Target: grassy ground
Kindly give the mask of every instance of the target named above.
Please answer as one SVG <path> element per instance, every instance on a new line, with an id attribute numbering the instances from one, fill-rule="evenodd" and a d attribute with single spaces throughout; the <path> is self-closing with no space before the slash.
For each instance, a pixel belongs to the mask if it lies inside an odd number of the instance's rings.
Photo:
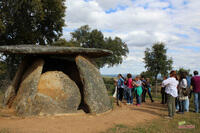
<path id="1" fill-rule="evenodd" d="M 190 113 L 186 113 L 183 115 L 176 115 L 174 119 L 170 120 L 163 118 L 158 119 L 148 123 L 142 124 L 144 125 L 137 125 L 134 127 L 132 127 L 124 125 L 117 125 L 113 128 L 107 130 L 105 133 L 199 133 L 200 129 L 200 114 L 192 113 L 188 112 Z M 196 128 L 191 129 L 187 128 L 188 129 L 181 129 L 181 127 L 179 127 L 179 123 L 182 123 L 180 122 L 185 122 L 185 125 L 191 125 L 195 127 Z"/>
<path id="2" fill-rule="evenodd" d="M 194 109 L 193 96 L 190 100 L 190 112 L 186 112 L 182 115 L 180 114 L 176 114 L 174 118 L 175 119 L 167 119 L 163 117 L 161 117 L 158 119 L 154 120 L 151 122 L 144 123 L 141 125 L 137 125 L 133 127 L 124 125 L 115 125 L 115 127 L 109 129 L 105 132 L 103 133 L 199 133 L 200 131 L 200 113 L 194 113 Z M 193 128 L 187 128 L 185 129 L 181 128 L 181 122 L 185 127 L 189 125 L 195 127 Z M 154 97 L 154 100 L 157 101 L 161 101 L 161 97 L 159 94 L 158 97 Z"/>

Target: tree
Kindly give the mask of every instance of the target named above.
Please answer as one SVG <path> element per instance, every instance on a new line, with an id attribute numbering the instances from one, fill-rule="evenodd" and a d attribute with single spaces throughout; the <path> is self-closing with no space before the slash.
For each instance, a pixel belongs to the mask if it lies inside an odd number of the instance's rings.
<path id="1" fill-rule="evenodd" d="M 145 53 L 144 61 L 145 65 L 145 67 L 147 70 L 147 71 L 151 72 L 154 77 L 154 78 L 156 82 L 156 93 L 157 91 L 157 80 L 158 74 L 161 74 L 163 76 L 167 75 L 168 71 L 170 71 L 172 68 L 172 64 L 173 62 L 171 58 L 169 59 L 168 59 L 166 54 L 167 50 L 165 47 L 165 44 L 161 42 L 162 43 L 155 43 L 152 47 L 152 49 L 147 48 L 144 53 Z"/>
<path id="2" fill-rule="evenodd" d="M 83 25 L 85 26 L 82 26 L 73 32 L 71 33 L 72 39 L 71 37 L 71 41 L 74 45 L 75 46 L 87 48 L 100 48 L 110 50 L 113 52 L 113 55 L 106 57 L 97 59 L 96 62 L 99 67 L 100 68 L 106 65 L 111 66 L 112 66 L 123 63 L 122 62 L 124 57 L 126 57 L 129 52 L 128 48 L 126 43 L 122 41 L 119 37 L 115 37 L 113 40 L 111 37 L 104 37 L 103 33 L 100 31 L 96 29 L 91 30 L 91 28 L 87 25 Z"/>
<path id="3" fill-rule="evenodd" d="M 179 68 L 177 71 L 177 74 L 180 75 L 183 73 L 186 73 L 188 76 L 190 72 L 190 69 Z"/>
<path id="4" fill-rule="evenodd" d="M 35 44 L 44 45 L 51 44 L 59 39 L 62 34 L 62 27 L 64 26 L 65 6 L 64 4 L 65 0 L 1 0 L 0 3 L 0 45 L 10 45 L 31 44 Z M 10 55 L 6 55 L 6 61 L 8 73 L 8 78 L 12 79 L 12 75 L 16 69 L 16 65 L 20 63 L 20 58 L 16 56 Z"/>
<path id="5" fill-rule="evenodd" d="M 44 45 L 49 44 L 59 39 L 59 38 L 62 34 L 62 28 L 64 25 L 64 16 L 65 10 L 64 1 L 66 0 L 1 0 L 0 5 L 0 12 L 1 10 L 0 19 L 0 29 L 2 29 L 4 28 L 4 32 L 0 30 L 0 36 L 1 40 L 0 41 L 0 45 L 8 45 L 29 44 L 35 44 Z"/>

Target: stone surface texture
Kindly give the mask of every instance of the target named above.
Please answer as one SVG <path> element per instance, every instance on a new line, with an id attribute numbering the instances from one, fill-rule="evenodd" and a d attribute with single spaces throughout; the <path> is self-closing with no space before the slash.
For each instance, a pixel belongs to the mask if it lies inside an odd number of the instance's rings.
<path id="1" fill-rule="evenodd" d="M 75 82 L 70 79 L 67 75 L 62 72 L 58 71 L 50 71 L 41 75 L 41 76 L 38 87 L 38 93 L 40 96 L 42 95 L 46 97 L 55 103 L 57 105 L 54 107 L 58 107 L 62 109 L 64 111 L 59 111 L 63 113 L 70 112 L 76 112 L 80 104 L 81 100 L 81 95 L 78 87 L 75 83 Z M 43 111 L 45 108 L 47 113 L 49 109 L 50 108 L 47 108 L 43 107 Z M 45 106 L 51 103 L 47 102 L 43 105 Z M 56 113 L 58 109 L 56 108 L 51 108 L 54 109 Z"/>
<path id="2" fill-rule="evenodd" d="M 112 53 L 111 51 L 103 49 L 92 48 L 88 48 L 72 47 L 68 47 L 52 46 L 28 45 L 18 45 L 14 46 L 0 46 L 0 52 L 6 53 L 9 54 L 16 54 L 33 55 L 55 55 L 59 56 L 57 55 L 73 56 L 81 55 L 86 56 L 92 58 L 97 58 L 99 57 L 111 55 Z"/>
<path id="3" fill-rule="evenodd" d="M 20 84 L 21 79 L 24 73 L 24 71 L 26 68 L 27 64 L 27 60 L 25 59 L 19 66 L 14 78 L 12 81 L 12 82 L 7 89 L 4 96 L 3 103 L 5 105 L 9 105 L 13 102 L 12 101 L 16 94 L 18 88 Z"/>
<path id="4" fill-rule="evenodd" d="M 102 78 L 98 69 L 88 60 L 84 57 L 80 56 L 77 56 L 75 60 L 79 71 L 81 79 L 83 83 L 83 87 L 84 99 L 85 104 L 87 104 L 89 111 L 89 113 L 93 113 L 96 114 L 105 112 L 111 109 L 112 107 L 104 82 Z"/>
<path id="5" fill-rule="evenodd" d="M 22 81 L 20 85 L 16 96 L 12 105 L 12 107 L 14 107 L 15 108 L 18 115 L 28 115 L 32 114 L 32 108 L 28 107 L 34 102 L 34 98 L 37 91 L 38 84 L 43 67 L 44 63 L 44 60 L 42 59 L 37 59 L 33 60 L 31 65 L 30 66 L 26 71 L 22 78 Z"/>

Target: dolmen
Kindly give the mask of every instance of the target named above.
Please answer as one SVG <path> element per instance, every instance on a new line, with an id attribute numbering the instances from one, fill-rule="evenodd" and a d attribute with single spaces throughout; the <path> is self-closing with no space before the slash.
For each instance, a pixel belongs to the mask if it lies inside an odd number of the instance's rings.
<path id="1" fill-rule="evenodd" d="M 106 89 L 104 82 L 98 69 L 93 59 L 101 57 L 112 55 L 112 52 L 104 49 L 87 48 L 69 47 L 49 46 L 27 45 L 17 45 L 15 46 L 0 46 L 0 53 L 16 55 L 20 56 L 23 58 L 13 79 L 11 84 L 5 93 L 3 103 L 6 107 L 13 108 L 19 116 L 46 115 L 50 115 L 68 113 L 75 113 L 79 110 L 82 110 L 86 113 L 97 114 L 105 112 L 112 108 L 111 102 Z"/>

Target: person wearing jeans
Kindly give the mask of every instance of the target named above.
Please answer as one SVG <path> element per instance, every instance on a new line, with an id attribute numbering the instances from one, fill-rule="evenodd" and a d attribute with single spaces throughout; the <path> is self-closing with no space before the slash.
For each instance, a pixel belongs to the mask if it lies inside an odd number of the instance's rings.
<path id="1" fill-rule="evenodd" d="M 195 112 L 198 113 L 199 113 L 199 109 L 200 105 L 199 107 L 200 101 L 200 92 L 196 93 L 195 91 L 194 94 L 194 98 L 195 108 Z"/>
<path id="2" fill-rule="evenodd" d="M 170 74 L 170 78 L 167 79 L 162 82 L 162 87 L 166 87 L 165 91 L 167 94 L 168 100 L 167 105 L 168 103 L 168 117 L 166 118 L 173 118 L 173 117 L 175 113 L 175 99 L 178 95 L 177 87 L 179 82 L 176 79 L 176 71 L 171 71 Z"/>
<path id="3" fill-rule="evenodd" d="M 118 95 L 117 97 L 121 102 L 123 98 L 124 88 L 124 79 L 122 75 L 120 74 L 118 74 L 117 88 L 118 94 L 117 92 Z"/>
<path id="4" fill-rule="evenodd" d="M 188 95 L 188 99 L 185 100 L 184 108 L 186 112 L 189 112 L 189 97 Z M 186 76 L 187 84 L 187 88 L 191 88 L 191 77 L 190 76 Z"/>
<path id="5" fill-rule="evenodd" d="M 194 71 L 194 75 L 191 80 L 191 84 L 193 88 L 194 96 L 195 111 L 197 113 L 199 113 L 199 109 L 200 105 L 199 107 L 200 101 L 200 76 L 198 76 L 198 71 Z"/>
<path id="6" fill-rule="evenodd" d="M 165 91 L 165 87 L 161 87 L 161 93 L 162 99 L 161 104 L 166 104 L 167 102 L 167 93 Z M 163 81 L 167 79 L 167 77 L 165 75 L 163 78 Z"/>
<path id="7" fill-rule="evenodd" d="M 180 78 L 180 82 L 178 87 L 179 93 L 178 97 L 179 103 L 179 112 L 177 113 L 182 114 L 183 114 L 185 110 L 184 106 L 185 104 L 186 99 L 188 99 L 188 97 L 185 93 L 184 95 L 184 90 L 188 89 L 187 88 L 187 86 L 186 73 L 181 73 Z"/>
<path id="8" fill-rule="evenodd" d="M 139 106 L 141 105 L 141 102 L 142 98 L 141 100 L 142 88 L 142 81 L 140 80 L 140 76 L 136 76 L 135 81 L 133 81 L 133 85 L 135 86 L 136 100 L 137 101 L 136 105 Z"/>
<path id="9" fill-rule="evenodd" d="M 132 82 L 132 76 L 129 72 L 129 74 L 127 74 L 127 78 L 125 82 L 126 86 L 127 86 L 126 91 L 127 100 L 127 104 L 133 104 L 133 98 L 132 91 L 133 87 Z"/>

